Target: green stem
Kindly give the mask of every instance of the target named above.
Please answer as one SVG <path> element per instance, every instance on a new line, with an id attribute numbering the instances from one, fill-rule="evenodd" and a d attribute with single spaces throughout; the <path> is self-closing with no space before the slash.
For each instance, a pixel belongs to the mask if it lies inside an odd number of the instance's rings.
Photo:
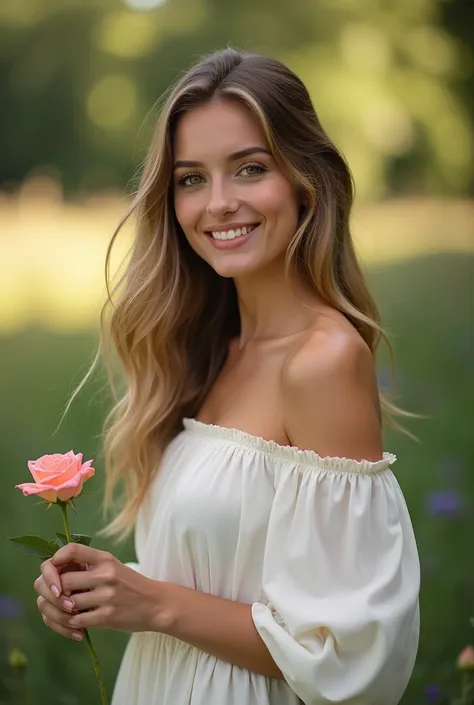
<path id="1" fill-rule="evenodd" d="M 100 664 L 87 629 L 83 629 L 84 634 L 89 650 L 92 659 L 94 671 L 98 682 L 102 705 L 108 705 L 107 695 L 100 670 Z M 67 512 L 67 502 L 58 501 L 62 514 L 65 532 L 68 543 L 72 543 L 73 542 L 70 530 Z"/>
<path id="2" fill-rule="evenodd" d="M 463 674 L 462 683 L 461 702 L 465 705 L 473 705 L 474 701 L 474 672 L 467 672 Z"/>
<path id="3" fill-rule="evenodd" d="M 19 705 L 26 705 L 27 701 L 27 694 L 25 682 L 25 669 L 23 668 L 17 669 L 18 691 L 18 701 Z"/>
<path id="4" fill-rule="evenodd" d="M 58 504 L 61 510 L 62 514 L 64 527 L 66 536 L 68 543 L 72 543 L 73 542 L 71 534 L 69 525 L 69 521 L 67 513 L 67 503 L 62 501 L 58 500 Z"/>

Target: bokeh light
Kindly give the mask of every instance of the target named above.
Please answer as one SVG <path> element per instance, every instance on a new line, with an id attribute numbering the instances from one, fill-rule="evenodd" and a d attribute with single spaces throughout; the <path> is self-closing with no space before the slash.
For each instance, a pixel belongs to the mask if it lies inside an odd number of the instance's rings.
<path id="1" fill-rule="evenodd" d="M 140 10 L 144 11 L 153 9 L 165 4 L 168 0 L 123 0 L 124 3 L 129 7 L 136 10 Z"/>
<path id="2" fill-rule="evenodd" d="M 106 75 L 96 82 L 91 89 L 87 99 L 87 113 L 93 123 L 99 127 L 107 129 L 121 126 L 133 116 L 137 106 L 137 92 L 134 83 L 126 74 Z"/>
<path id="3" fill-rule="evenodd" d="M 100 24 L 97 36 L 97 43 L 102 50 L 118 57 L 127 58 L 134 58 L 145 55 L 150 51 L 156 41 L 159 34 L 159 25 L 150 21 L 146 15 L 125 11 L 120 11 L 105 16 Z"/>

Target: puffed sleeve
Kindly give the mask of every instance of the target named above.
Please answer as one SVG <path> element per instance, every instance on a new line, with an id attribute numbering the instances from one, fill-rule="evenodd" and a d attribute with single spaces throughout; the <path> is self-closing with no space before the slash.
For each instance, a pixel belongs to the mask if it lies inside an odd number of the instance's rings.
<path id="1" fill-rule="evenodd" d="M 396 457 L 387 453 L 377 462 L 330 458 L 321 459 L 320 467 L 303 466 L 283 467 L 278 474 L 266 541 L 262 578 L 263 600 L 252 604 L 252 616 L 256 628 L 290 687 L 306 705 L 395 705 L 401 699 L 412 673 L 418 647 L 420 567 L 414 533 L 405 500 L 390 466 Z"/>

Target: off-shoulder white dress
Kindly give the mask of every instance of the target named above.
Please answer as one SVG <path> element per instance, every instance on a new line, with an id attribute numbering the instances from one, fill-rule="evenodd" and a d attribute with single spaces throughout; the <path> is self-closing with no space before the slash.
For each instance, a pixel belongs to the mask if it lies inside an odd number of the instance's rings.
<path id="1" fill-rule="evenodd" d="M 252 617 L 256 628 L 286 680 L 271 679 L 223 661 L 173 637 L 152 632 L 132 633 L 114 686 L 113 705 L 299 705 L 347 704 L 354 705 L 394 705 L 400 701 L 413 669 L 419 639 L 419 562 L 413 529 L 402 492 L 390 467 L 396 458 L 387 452 L 379 462 L 320 457 L 315 453 L 277 444 L 240 431 L 184 418 L 183 429 L 169 444 L 147 501 L 140 511 L 135 532 L 138 569 L 152 579 L 173 582 L 207 593 L 252 605 Z"/>

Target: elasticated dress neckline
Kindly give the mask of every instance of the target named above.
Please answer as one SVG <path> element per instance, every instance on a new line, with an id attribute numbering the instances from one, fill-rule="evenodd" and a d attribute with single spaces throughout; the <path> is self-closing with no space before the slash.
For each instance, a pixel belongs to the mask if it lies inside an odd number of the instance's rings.
<path id="1" fill-rule="evenodd" d="M 259 453 L 300 465 L 322 469 L 367 474 L 372 474 L 385 470 L 395 463 L 397 458 L 394 454 L 384 451 L 382 459 L 376 461 L 362 460 L 358 461 L 350 458 L 328 456 L 324 457 L 311 450 L 305 450 L 289 445 L 281 445 L 274 441 L 264 439 L 241 430 L 202 422 L 194 418 L 184 417 L 182 422 L 185 429 L 194 433 L 204 435 L 239 445 Z"/>

